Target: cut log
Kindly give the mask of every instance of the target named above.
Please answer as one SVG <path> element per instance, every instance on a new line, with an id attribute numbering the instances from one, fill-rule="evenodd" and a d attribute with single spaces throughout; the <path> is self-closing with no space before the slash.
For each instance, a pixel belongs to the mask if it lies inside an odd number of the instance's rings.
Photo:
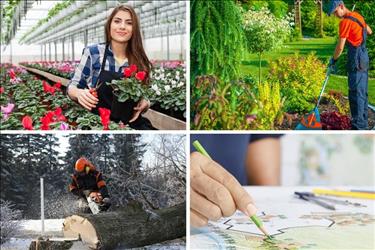
<path id="1" fill-rule="evenodd" d="M 107 212 L 94 215 L 90 214 L 85 214 L 73 215 L 66 218 L 63 224 L 64 237 L 79 237 L 85 245 L 93 249 L 113 249 L 117 247 L 122 247 L 127 248 L 144 246 L 182 237 L 186 235 L 186 204 L 183 203 L 173 207 L 147 212 L 139 207 L 128 207 L 112 212 Z"/>

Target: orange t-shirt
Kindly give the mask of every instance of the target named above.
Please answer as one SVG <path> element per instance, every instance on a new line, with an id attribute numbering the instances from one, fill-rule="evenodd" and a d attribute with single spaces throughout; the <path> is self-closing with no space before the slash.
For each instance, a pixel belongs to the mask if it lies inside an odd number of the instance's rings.
<path id="1" fill-rule="evenodd" d="M 352 19 L 342 18 L 344 19 L 340 22 L 339 29 L 339 34 L 340 38 L 346 38 L 348 42 L 350 42 L 353 46 L 357 47 L 358 46 L 362 43 L 363 38 L 362 37 L 362 28 L 358 23 L 351 20 Z M 357 18 L 362 25 L 366 28 L 366 24 L 364 19 L 359 13 L 355 12 L 351 12 L 346 16 L 351 16 Z"/>

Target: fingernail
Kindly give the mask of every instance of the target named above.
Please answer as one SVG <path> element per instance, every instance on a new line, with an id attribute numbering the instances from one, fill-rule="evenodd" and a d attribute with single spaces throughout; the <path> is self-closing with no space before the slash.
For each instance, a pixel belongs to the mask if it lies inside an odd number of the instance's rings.
<path id="1" fill-rule="evenodd" d="M 257 210 L 257 209 L 254 205 L 250 203 L 251 204 L 248 204 L 247 208 L 248 216 L 250 217 L 256 214 Z"/>

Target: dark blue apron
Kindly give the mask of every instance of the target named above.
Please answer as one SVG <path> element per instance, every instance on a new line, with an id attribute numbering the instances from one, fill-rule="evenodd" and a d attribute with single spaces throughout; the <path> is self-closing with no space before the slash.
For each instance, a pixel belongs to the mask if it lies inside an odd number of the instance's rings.
<path id="1" fill-rule="evenodd" d="M 125 102 L 118 102 L 116 97 L 114 97 L 113 92 L 113 88 L 105 83 L 110 82 L 113 80 L 119 80 L 123 78 L 123 74 L 117 72 L 107 71 L 103 68 L 105 68 L 105 64 L 109 50 L 109 46 L 107 43 L 101 66 L 101 70 L 96 85 L 98 86 L 97 91 L 99 101 L 96 107 L 91 111 L 96 114 L 99 114 L 98 108 L 101 107 L 106 108 L 111 110 L 111 114 L 110 119 L 116 122 L 122 121 L 124 124 L 128 124 L 128 122 L 131 118 L 133 114 L 134 108 L 137 104 L 136 102 L 129 100 Z M 145 118 L 141 115 L 133 122 L 129 123 L 129 126 L 134 129 L 141 130 L 153 130 L 155 129 L 149 120 Z"/>
<path id="2" fill-rule="evenodd" d="M 350 16 L 346 16 L 345 18 L 349 19 L 359 24 L 362 29 L 362 42 L 359 46 L 355 47 L 351 43 L 347 41 L 348 53 L 348 60 L 347 65 L 348 73 L 349 95 L 349 101 L 352 118 L 352 129 L 357 130 L 363 130 L 368 129 L 368 79 L 369 59 L 368 52 L 366 48 L 366 44 L 367 32 L 366 28 L 357 18 Z"/>

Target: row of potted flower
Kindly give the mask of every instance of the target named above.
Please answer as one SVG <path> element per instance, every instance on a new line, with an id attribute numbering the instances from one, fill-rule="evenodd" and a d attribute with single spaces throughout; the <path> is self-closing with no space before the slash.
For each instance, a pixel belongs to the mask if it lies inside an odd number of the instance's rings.
<path id="1" fill-rule="evenodd" d="M 184 62 L 176 60 L 174 61 L 152 60 L 153 69 L 150 75 L 149 88 L 142 90 L 142 94 L 146 96 L 151 101 L 153 108 L 157 110 L 180 119 L 186 119 L 186 72 Z M 66 78 L 71 78 L 72 75 L 76 66 L 79 62 L 76 61 L 72 62 L 51 62 L 41 61 L 39 62 L 33 62 L 29 63 L 25 62 L 21 63 L 22 65 L 34 68 L 51 73 L 52 74 Z M 135 94 L 133 90 L 129 89 L 129 95 Z M 124 75 L 126 77 L 125 72 Z"/>

